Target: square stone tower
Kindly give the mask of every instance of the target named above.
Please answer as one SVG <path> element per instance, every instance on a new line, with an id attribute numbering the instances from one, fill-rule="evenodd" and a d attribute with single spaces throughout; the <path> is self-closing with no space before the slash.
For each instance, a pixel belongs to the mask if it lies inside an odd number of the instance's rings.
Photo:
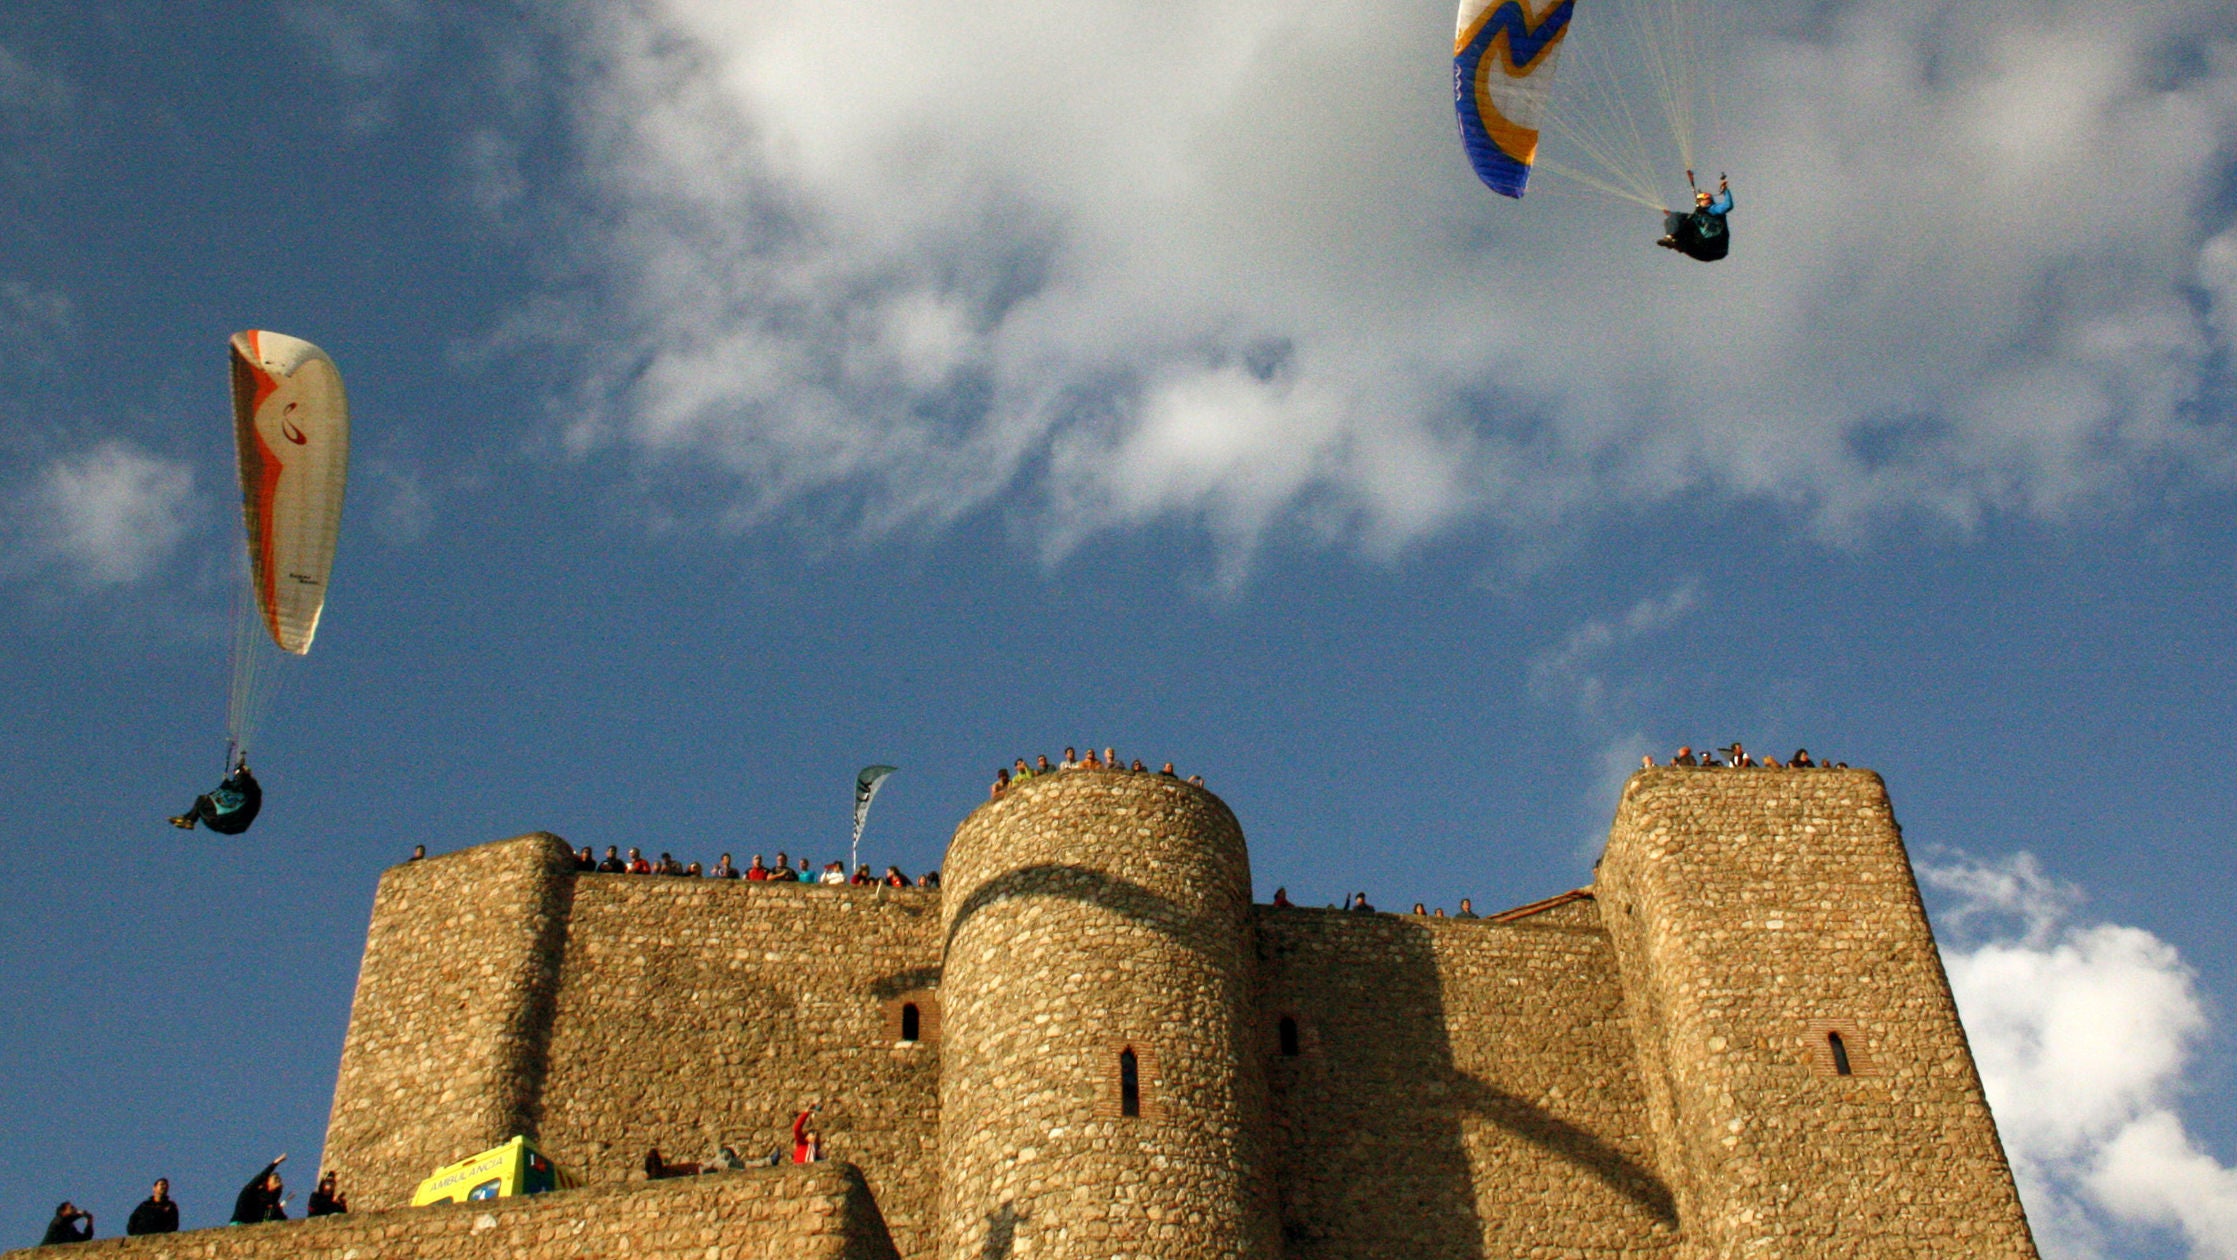
<path id="1" fill-rule="evenodd" d="M 2036 1255 L 1881 778 L 1870 771 L 1667 768 L 1639 771 L 1627 785 L 1595 886 L 1620 965 L 1662 1173 L 1676 1195 L 1687 1253 L 1708 1257 L 1993 1257 L 2032 1260 Z"/>

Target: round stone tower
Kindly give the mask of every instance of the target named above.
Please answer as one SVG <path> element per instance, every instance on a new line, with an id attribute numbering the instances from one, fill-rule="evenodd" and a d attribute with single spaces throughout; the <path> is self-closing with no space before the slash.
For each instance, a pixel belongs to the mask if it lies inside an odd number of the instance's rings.
<path id="1" fill-rule="evenodd" d="M 958 829 L 942 871 L 946 950 L 943 974 L 941 1253 L 945 1260 L 1272 1257 L 1278 1254 L 1277 1214 L 1268 1171 L 1268 1109 L 1253 1008 L 1248 861 L 1233 814 L 1211 793 L 1163 775 L 1076 769 L 1028 780 L 974 812 Z"/>

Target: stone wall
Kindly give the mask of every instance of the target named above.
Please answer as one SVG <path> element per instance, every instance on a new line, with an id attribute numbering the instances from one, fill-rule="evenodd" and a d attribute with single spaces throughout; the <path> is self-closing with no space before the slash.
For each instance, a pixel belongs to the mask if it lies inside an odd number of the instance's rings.
<path id="1" fill-rule="evenodd" d="M 941 1255 L 949 1260 L 1010 1257 L 1269 1257 L 1279 1248 L 1266 1151 L 1268 1121 L 1251 981 L 1249 875 L 1241 831 L 1225 805 L 1203 789 L 1155 774 L 1079 770 L 1024 781 L 973 813 L 959 828 L 944 865 L 948 943 L 943 999 L 945 1072 L 941 1088 L 943 1191 Z M 1137 1066 L 1137 1114 L 1128 1114 L 1119 1065 L 1129 1055 Z"/>
<path id="2" fill-rule="evenodd" d="M 518 1260 L 627 1256 L 635 1260 L 894 1260 L 895 1252 L 860 1174 L 848 1164 L 829 1163 L 747 1171 L 628 1187 L 591 1188 L 532 1197 L 343 1215 L 255 1226 L 214 1228 L 157 1236 L 95 1240 L 59 1253 L 37 1248 L 8 1253 L 17 1258 L 63 1254 L 83 1260 L 477 1260 L 496 1255 Z"/>
<path id="3" fill-rule="evenodd" d="M 899 1043 L 888 1007 L 902 994 L 925 994 L 939 985 L 939 895 L 928 891 L 587 874 L 577 876 L 538 1121 L 543 1146 L 561 1164 L 595 1182 L 639 1177 L 646 1149 L 657 1146 L 670 1160 L 702 1160 L 726 1142 L 750 1159 L 790 1145 L 790 1126 L 797 1111 L 818 1100 L 826 1156 L 861 1166 L 903 1256 L 929 1255 L 938 1181 L 940 1020 L 922 1020 L 918 1043 Z"/>
<path id="4" fill-rule="evenodd" d="M 1690 1255 L 1895 1258 L 1961 1255 L 2033 1259 L 2035 1254 L 1880 777 L 1866 771 L 1665 768 L 1640 771 L 1628 782 L 1599 874 L 1598 893 L 1623 974 L 1661 1166 L 1669 1170 Z M 1828 1033 L 1840 1033 L 1851 1073 L 1838 1075 Z"/>
<path id="5" fill-rule="evenodd" d="M 537 833 L 394 867 L 380 880 L 330 1114 L 324 1167 L 336 1170 L 357 1205 L 370 1209 L 404 1206 L 418 1183 L 436 1167 L 533 1130 L 557 967 L 574 882 L 572 854 L 557 837 Z"/>
<path id="6" fill-rule="evenodd" d="M 1270 1072 L 1286 1254 L 1296 1260 L 1458 1259 L 1480 1257 L 1635 1257 L 1672 1255 L 1677 1244 L 1675 1203 L 1658 1173 L 1614 956 L 1590 899 L 1508 924 L 1322 910 L 1259 910 L 1261 1044 Z M 1296 1054 L 1284 1054 L 1281 1021 L 1294 1021 Z"/>

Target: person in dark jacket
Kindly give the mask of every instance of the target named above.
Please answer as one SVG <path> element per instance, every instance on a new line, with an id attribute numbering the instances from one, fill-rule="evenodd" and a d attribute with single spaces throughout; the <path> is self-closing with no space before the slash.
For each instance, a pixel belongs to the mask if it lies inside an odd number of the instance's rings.
<path id="1" fill-rule="evenodd" d="M 231 1223 L 238 1225 L 287 1220 L 284 1209 L 283 1182 L 276 1169 L 287 1157 L 283 1152 L 244 1185 L 237 1197 Z"/>
<path id="2" fill-rule="evenodd" d="M 1690 214 L 1673 211 L 1667 212 L 1665 223 L 1666 234 L 1656 243 L 1707 263 L 1725 258 L 1730 250 L 1731 237 L 1726 217 L 1734 206 L 1728 180 L 1720 176 L 1719 189 L 1713 196 L 1705 190 L 1695 189 L 1695 208 Z"/>
<path id="3" fill-rule="evenodd" d="M 168 1178 L 158 1178 L 153 1184 L 151 1195 L 135 1208 L 129 1217 L 126 1227 L 126 1235 L 168 1234 L 177 1231 L 179 1220 L 177 1201 L 170 1199 Z"/>
<path id="4" fill-rule="evenodd" d="M 89 1241 L 93 1235 L 93 1214 L 77 1209 L 71 1201 L 63 1201 L 58 1207 L 44 1234 L 40 1246 Z"/>
<path id="5" fill-rule="evenodd" d="M 237 835 L 247 831 L 261 808 L 261 787 L 247 766 L 245 756 L 211 793 L 199 796 L 186 813 L 167 819 L 173 826 L 190 830 L 199 822 L 214 832 L 225 835 Z"/>
<path id="6" fill-rule="evenodd" d="M 348 1213 L 347 1197 L 338 1190 L 337 1175 L 333 1170 L 326 1170 L 306 1203 L 306 1217 L 314 1217 Z"/>

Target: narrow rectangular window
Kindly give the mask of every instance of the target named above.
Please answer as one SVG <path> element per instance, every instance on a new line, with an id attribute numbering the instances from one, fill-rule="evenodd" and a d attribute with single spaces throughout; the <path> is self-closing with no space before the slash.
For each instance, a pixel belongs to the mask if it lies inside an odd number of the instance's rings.
<path id="1" fill-rule="evenodd" d="M 1828 1031 L 1827 1041 L 1833 1060 L 1836 1075 L 1847 1076 L 1852 1075 L 1852 1068 L 1844 1041 L 1840 1033 Z"/>
<path id="2" fill-rule="evenodd" d="M 901 1042 L 915 1042 L 919 1040 L 920 1030 L 920 1008 L 914 1003 L 903 1004 L 901 1012 Z"/>
<path id="3" fill-rule="evenodd" d="M 1279 1022 L 1278 1029 L 1280 1053 L 1285 1057 L 1297 1057 L 1300 1052 L 1300 1040 L 1298 1023 L 1294 1017 L 1284 1015 Z"/>
<path id="4" fill-rule="evenodd" d="M 1120 1051 L 1119 1062 L 1121 1115 L 1127 1117 L 1140 1117 L 1141 1105 L 1138 1061 L 1135 1051 L 1130 1047 Z"/>

